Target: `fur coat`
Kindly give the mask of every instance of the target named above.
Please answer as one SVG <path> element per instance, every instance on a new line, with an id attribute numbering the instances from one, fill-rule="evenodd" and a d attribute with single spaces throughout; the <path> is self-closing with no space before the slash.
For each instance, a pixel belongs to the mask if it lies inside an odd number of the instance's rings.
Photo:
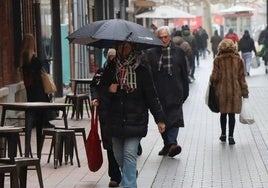
<path id="1" fill-rule="evenodd" d="M 213 65 L 213 69 L 210 78 L 211 83 L 215 85 L 216 91 L 216 95 L 218 99 L 219 105 L 220 113 L 240 113 L 242 105 L 242 97 L 248 97 L 248 86 L 246 82 L 245 77 L 244 65 L 243 61 L 237 52 L 234 43 L 229 39 L 225 39 L 219 44 L 218 53 L 214 60 Z"/>

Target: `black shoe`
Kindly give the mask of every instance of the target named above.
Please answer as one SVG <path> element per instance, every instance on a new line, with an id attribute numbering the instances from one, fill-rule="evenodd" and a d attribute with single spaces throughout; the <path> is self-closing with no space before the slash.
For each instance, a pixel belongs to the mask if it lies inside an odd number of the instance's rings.
<path id="1" fill-rule="evenodd" d="M 226 135 L 221 135 L 219 139 L 223 142 L 226 142 Z"/>
<path id="2" fill-rule="evenodd" d="M 168 155 L 169 157 L 173 157 L 181 153 L 182 148 L 181 147 L 181 146 L 174 144 L 170 146 Z"/>
<path id="3" fill-rule="evenodd" d="M 168 146 L 164 146 L 162 149 L 162 150 L 159 151 L 158 155 L 162 156 L 166 156 L 169 152 L 169 147 Z"/>
<path id="4" fill-rule="evenodd" d="M 142 153 L 142 148 L 140 143 L 139 142 L 137 155 L 140 156 Z"/>
<path id="5" fill-rule="evenodd" d="M 235 143 L 234 138 L 233 137 L 229 137 L 228 139 L 229 143 L 229 145 L 234 145 Z"/>

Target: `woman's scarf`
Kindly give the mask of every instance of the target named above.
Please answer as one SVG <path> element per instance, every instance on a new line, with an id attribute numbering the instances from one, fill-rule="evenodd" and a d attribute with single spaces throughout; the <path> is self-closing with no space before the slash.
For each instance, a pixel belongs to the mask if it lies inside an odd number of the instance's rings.
<path id="1" fill-rule="evenodd" d="M 168 47 L 164 48 L 162 48 L 162 53 L 159 60 L 158 65 L 158 71 L 160 71 L 162 67 L 164 71 L 165 72 L 169 75 L 172 75 L 172 65 L 171 61 L 172 57 L 170 53 L 171 51 L 171 49 L 169 45 Z"/>
<path id="2" fill-rule="evenodd" d="M 132 52 L 126 59 L 122 60 L 120 60 L 120 57 L 117 57 L 116 60 L 116 78 L 120 86 L 120 89 L 130 92 L 137 88 L 137 81 L 135 69 L 137 68 L 140 63 L 140 53 L 135 51 L 136 52 Z"/>

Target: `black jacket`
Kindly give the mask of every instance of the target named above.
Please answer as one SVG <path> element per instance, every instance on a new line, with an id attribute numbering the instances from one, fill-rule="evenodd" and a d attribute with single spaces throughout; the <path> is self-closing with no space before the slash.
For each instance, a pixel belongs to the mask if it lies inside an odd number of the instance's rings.
<path id="1" fill-rule="evenodd" d="M 238 51 L 241 51 L 243 53 L 254 51 L 256 54 L 256 50 L 255 46 L 254 41 L 250 36 L 249 34 L 244 34 L 242 38 L 240 40 L 238 44 Z"/>
<path id="2" fill-rule="evenodd" d="M 171 53 L 172 59 L 171 63 L 173 64 L 172 69 L 172 76 L 168 75 L 162 71 L 158 71 L 158 64 L 161 54 L 161 48 L 157 48 L 149 49 L 146 54 L 147 55 L 146 59 L 147 63 L 151 69 L 151 71 L 153 78 L 161 104 L 164 110 L 166 117 L 166 128 L 173 127 L 183 127 L 184 125 L 183 117 L 182 106 L 184 102 L 187 98 L 189 94 L 189 87 L 187 70 L 187 66 L 184 53 L 180 48 L 173 43 L 171 43 Z"/>
<path id="3" fill-rule="evenodd" d="M 36 57 L 33 56 L 30 63 L 26 64 L 24 64 L 22 68 L 23 72 L 23 76 L 24 84 L 26 89 L 27 97 L 27 101 L 30 102 L 49 102 L 49 100 L 48 96 L 44 91 L 44 89 L 41 77 L 42 62 Z"/>
<path id="4" fill-rule="evenodd" d="M 113 83 L 117 83 L 115 76 L 116 65 L 115 62 L 110 62 L 105 69 L 101 81 L 101 92 L 105 100 L 102 101 L 106 111 L 106 122 L 109 128 L 109 132 L 112 137 L 118 137 L 122 138 L 133 137 L 142 137 L 146 136 L 148 127 L 149 109 L 154 117 L 156 123 L 160 122 L 164 122 L 165 117 L 154 87 L 153 83 L 148 70 L 144 66 L 140 65 L 135 69 L 137 82 L 137 89 L 130 93 L 128 93 L 124 90 L 118 89 L 117 93 L 110 93 L 107 88 Z"/>

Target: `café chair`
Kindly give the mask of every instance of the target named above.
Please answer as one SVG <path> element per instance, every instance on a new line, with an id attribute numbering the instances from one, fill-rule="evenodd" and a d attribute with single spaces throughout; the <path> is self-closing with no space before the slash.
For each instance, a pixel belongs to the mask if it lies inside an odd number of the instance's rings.
<path id="1" fill-rule="evenodd" d="M 29 170 L 33 170 L 33 168 L 28 168 L 31 167 L 35 167 L 34 170 L 36 170 L 39 182 L 39 187 L 42 188 L 44 187 L 42 177 L 41 167 L 40 163 L 40 159 L 38 158 L 21 157 L 19 158 L 15 158 L 15 164 L 17 168 L 18 178 L 19 178 L 20 186 L 22 188 L 26 188 L 27 186 L 27 171 Z"/>
<path id="2" fill-rule="evenodd" d="M 74 130 L 58 129 L 43 129 L 42 142 L 42 147 L 46 138 L 48 138 L 52 139 L 48 158 L 47 162 L 49 163 L 53 148 L 55 150 L 53 151 L 54 157 L 54 168 L 56 169 L 57 167 L 62 165 L 63 151 L 65 152 L 64 154 L 65 164 L 67 164 L 68 159 L 70 156 L 70 162 L 72 166 L 73 164 L 73 150 L 75 150 L 76 157 L 78 165 L 78 167 L 80 167 L 80 163 L 78 155 L 78 151 L 77 146 L 75 132 Z"/>
<path id="3" fill-rule="evenodd" d="M 4 187 L 4 184 L 5 174 L 8 173 L 10 174 L 10 187 L 13 188 L 19 188 L 18 176 L 17 169 L 16 165 L 12 164 L 0 163 L 0 187 Z"/>

